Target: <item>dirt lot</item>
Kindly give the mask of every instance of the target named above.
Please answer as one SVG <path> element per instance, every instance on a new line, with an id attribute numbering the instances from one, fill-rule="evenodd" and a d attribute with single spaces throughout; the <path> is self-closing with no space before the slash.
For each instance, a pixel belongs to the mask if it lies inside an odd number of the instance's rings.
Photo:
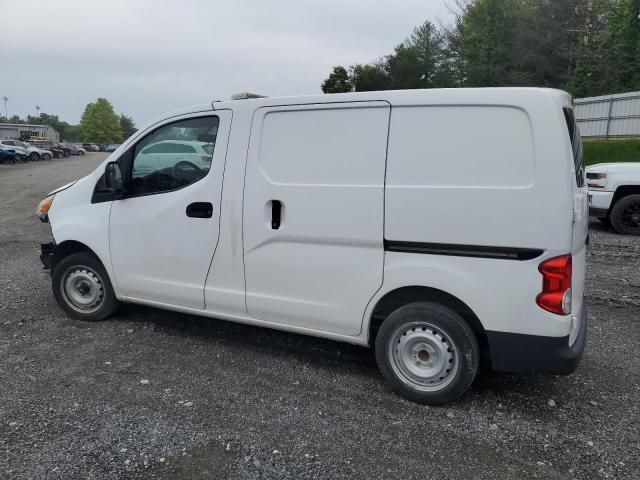
<path id="1" fill-rule="evenodd" d="M 32 216 L 36 205 L 46 192 L 92 170 L 105 155 L 91 153 L 84 157 L 18 165 L 0 165 L 0 479 L 71 478 L 325 478 L 329 479 L 412 478 L 640 478 L 640 239 L 617 236 L 593 222 L 589 258 L 588 299 L 590 330 L 587 352 L 577 373 L 568 377 L 540 377 L 483 373 L 462 400 L 447 408 L 422 407 L 400 399 L 383 383 L 370 350 L 333 342 L 133 306 L 122 309 L 114 319 L 96 324 L 81 324 L 66 317 L 56 305 L 38 259 L 39 242 L 48 238 L 48 229 Z"/>

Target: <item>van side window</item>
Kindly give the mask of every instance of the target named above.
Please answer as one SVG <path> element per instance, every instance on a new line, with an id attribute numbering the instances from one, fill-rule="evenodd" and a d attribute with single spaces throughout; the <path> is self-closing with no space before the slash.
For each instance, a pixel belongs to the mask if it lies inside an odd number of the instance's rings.
<path id="1" fill-rule="evenodd" d="M 577 187 L 580 188 L 584 186 L 585 178 L 585 174 L 583 160 L 583 147 L 579 129 L 572 109 L 567 107 L 563 109 L 571 142 L 574 160 Z"/>
<path id="2" fill-rule="evenodd" d="M 210 169 L 220 118 L 211 116 L 188 119 L 161 126 L 144 138 L 135 146 L 131 174 L 131 183 L 134 195 L 144 195 L 175 190 L 193 184 L 206 176 Z"/>

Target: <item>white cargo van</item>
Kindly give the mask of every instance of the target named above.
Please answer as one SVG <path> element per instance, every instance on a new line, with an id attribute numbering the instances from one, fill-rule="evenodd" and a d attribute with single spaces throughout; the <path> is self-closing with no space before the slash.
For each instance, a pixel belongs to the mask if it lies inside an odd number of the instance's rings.
<path id="1" fill-rule="evenodd" d="M 50 222 L 55 243 L 43 245 L 42 260 L 52 271 L 54 296 L 67 314 L 78 319 L 101 320 L 113 314 L 120 302 L 138 303 L 176 311 L 285 330 L 373 347 L 382 373 L 397 392 L 414 401 L 437 405 L 459 397 L 473 382 L 482 353 L 496 370 L 566 374 L 575 370 L 585 346 L 587 325 L 583 301 L 588 210 L 581 144 L 568 93 L 543 89 L 461 89 L 372 92 L 292 98 L 264 98 L 214 103 L 175 112 L 139 130 L 90 175 L 51 193 L 38 208 L 39 217 Z"/>

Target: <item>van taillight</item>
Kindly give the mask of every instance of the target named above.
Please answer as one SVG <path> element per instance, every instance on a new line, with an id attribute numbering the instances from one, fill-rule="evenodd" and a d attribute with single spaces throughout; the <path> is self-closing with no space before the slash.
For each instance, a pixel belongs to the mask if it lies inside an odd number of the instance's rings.
<path id="1" fill-rule="evenodd" d="M 572 259 L 572 255 L 563 255 L 546 260 L 539 265 L 539 270 L 543 276 L 542 292 L 537 296 L 536 301 L 539 306 L 544 309 L 553 313 L 561 315 L 567 315 L 571 313 L 571 297 Z"/>

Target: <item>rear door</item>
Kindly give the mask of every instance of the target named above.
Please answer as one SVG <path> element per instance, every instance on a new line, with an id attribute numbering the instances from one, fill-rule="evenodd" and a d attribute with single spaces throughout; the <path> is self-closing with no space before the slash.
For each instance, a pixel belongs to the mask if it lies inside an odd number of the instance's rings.
<path id="1" fill-rule="evenodd" d="M 571 344 L 577 335 L 580 325 L 586 270 L 586 242 L 588 234 L 588 189 L 586 184 L 585 171 L 583 161 L 583 147 L 580 132 L 571 107 L 566 105 L 563 110 L 571 143 L 572 156 L 575 176 L 573 180 L 573 224 L 572 247 L 572 325 L 570 337 Z"/>
<path id="2" fill-rule="evenodd" d="M 385 101 L 352 103 L 260 108 L 254 115 L 246 170 L 243 220 L 247 310 L 252 317 L 271 322 L 348 335 L 360 333 L 363 312 L 367 304 L 382 283 L 383 263 L 383 223 L 385 166 L 390 107 Z"/>

